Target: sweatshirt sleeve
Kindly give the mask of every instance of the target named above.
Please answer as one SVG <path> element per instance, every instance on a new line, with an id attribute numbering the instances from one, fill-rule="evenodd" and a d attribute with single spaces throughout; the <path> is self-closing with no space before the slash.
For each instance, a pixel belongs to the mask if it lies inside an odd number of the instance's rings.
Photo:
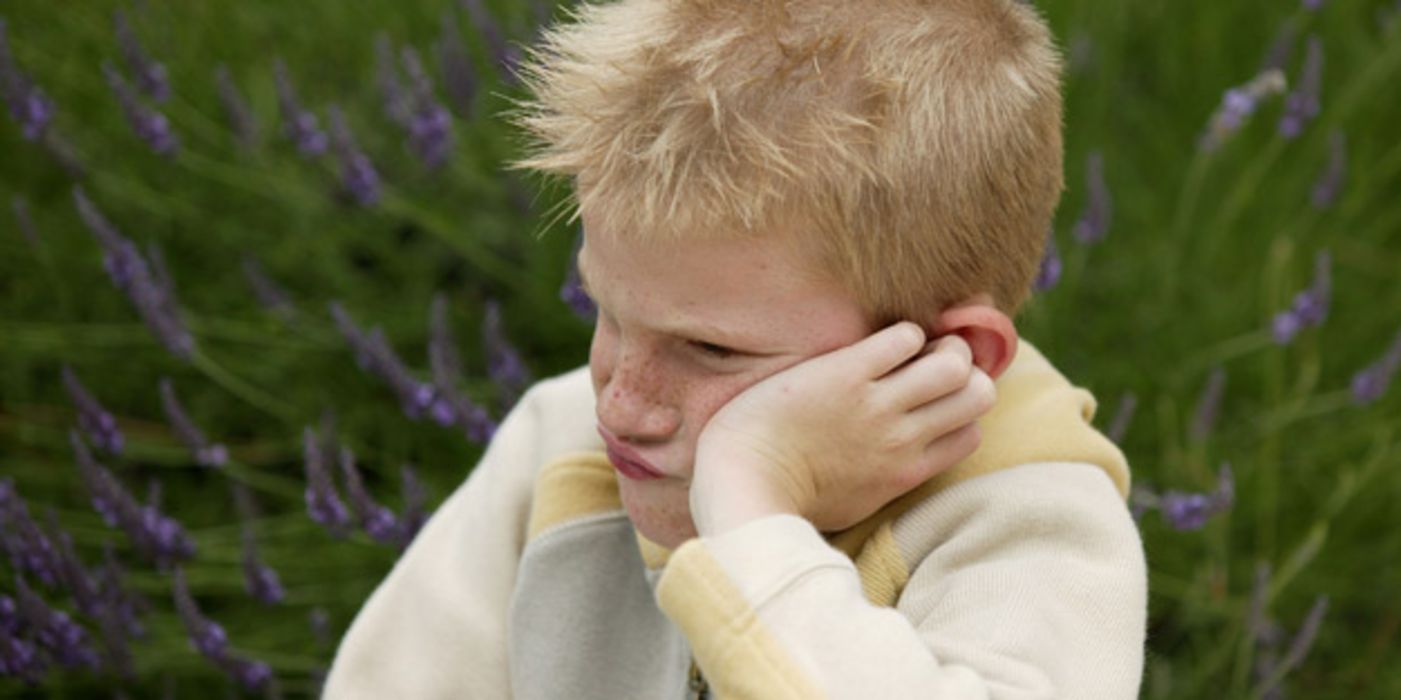
<path id="1" fill-rule="evenodd" d="M 503 700 L 510 697 L 506 652 L 506 616 L 524 541 L 535 472 L 550 452 L 579 448 L 592 438 L 592 395 L 585 378 L 577 371 L 532 387 L 502 422 L 481 460 L 463 484 L 440 506 L 358 614 L 340 644 L 328 676 L 323 697 L 333 700 L 462 697 Z"/>
<path id="2" fill-rule="evenodd" d="M 873 606 L 865 599 L 856 568 L 844 554 L 830 547 L 809 522 L 795 516 L 765 517 L 715 537 L 692 540 L 674 553 L 657 587 L 658 602 L 691 641 L 696 659 L 718 697 L 734 700 L 765 698 L 936 698 L 946 700 L 1058 698 L 1117 699 L 1136 697 L 1142 670 L 1147 598 L 1146 565 L 1137 529 L 1109 478 L 1096 466 L 1074 463 L 1027 464 L 957 484 L 898 520 L 894 533 L 912 574 L 894 609 Z"/>

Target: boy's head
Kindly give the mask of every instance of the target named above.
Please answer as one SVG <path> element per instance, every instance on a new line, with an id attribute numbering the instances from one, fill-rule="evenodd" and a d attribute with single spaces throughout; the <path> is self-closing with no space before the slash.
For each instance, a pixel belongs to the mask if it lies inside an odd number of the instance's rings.
<path id="1" fill-rule="evenodd" d="M 949 305 L 986 292 L 1009 315 L 1024 301 L 1038 266 L 1061 184 L 1059 61 L 1044 23 L 1027 4 L 1013 0 L 625 0 L 580 8 L 578 20 L 548 33 L 525 72 L 535 96 L 518 118 L 536 141 L 524 167 L 575 178 L 579 208 L 602 226 L 641 243 L 672 239 L 792 235 L 816 270 L 847 289 L 876 326 L 904 318 L 924 322 Z"/>
<path id="2" fill-rule="evenodd" d="M 956 332 L 968 338 L 978 364 L 994 377 L 1010 358 L 1016 339 L 1007 318 L 1023 300 L 1035 273 L 1062 181 L 1057 59 L 1044 26 L 1031 10 L 1015 0 L 625 0 L 580 9 L 578 22 L 548 33 L 525 73 L 536 96 L 518 118 L 538 142 L 523 166 L 573 178 L 586 235 L 579 266 L 601 308 L 590 357 L 600 429 L 609 440 L 624 503 L 640 533 L 670 547 L 694 534 L 687 498 L 697 439 L 712 414 L 746 387 L 806 359 L 851 343 L 897 319 L 918 321 L 931 333 Z M 661 478 L 636 478 L 638 461 Z"/>

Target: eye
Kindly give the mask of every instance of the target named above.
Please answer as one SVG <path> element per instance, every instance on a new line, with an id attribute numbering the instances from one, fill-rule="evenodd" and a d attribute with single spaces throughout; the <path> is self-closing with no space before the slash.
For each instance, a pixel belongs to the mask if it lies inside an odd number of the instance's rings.
<path id="1" fill-rule="evenodd" d="M 690 345 L 702 354 L 715 359 L 728 359 L 743 354 L 738 351 L 721 345 L 702 341 L 690 341 Z"/>

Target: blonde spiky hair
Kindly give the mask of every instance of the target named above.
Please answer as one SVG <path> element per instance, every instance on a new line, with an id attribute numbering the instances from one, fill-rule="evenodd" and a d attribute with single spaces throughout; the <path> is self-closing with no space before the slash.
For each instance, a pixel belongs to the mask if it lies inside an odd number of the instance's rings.
<path id="1" fill-rule="evenodd" d="M 1024 301 L 1041 258 L 1053 211 L 1062 189 L 1060 62 L 1047 28 L 1033 9 L 1018 0 L 623 0 L 580 6 L 573 21 L 548 31 L 523 68 L 532 95 L 515 117 L 532 139 L 531 149 L 517 166 L 576 179 L 578 205 L 611 229 L 643 240 L 669 236 L 745 236 L 787 230 L 817 254 L 820 267 L 849 289 L 875 320 L 922 319 L 949 304 L 986 291 L 1009 314 Z"/>

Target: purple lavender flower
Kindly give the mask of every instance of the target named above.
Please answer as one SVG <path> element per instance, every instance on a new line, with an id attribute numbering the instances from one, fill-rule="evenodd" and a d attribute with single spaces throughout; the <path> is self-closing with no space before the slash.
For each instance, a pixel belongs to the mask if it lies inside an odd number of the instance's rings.
<path id="1" fill-rule="evenodd" d="M 397 543 L 399 539 L 398 524 L 394 515 L 390 510 L 377 503 L 368 493 L 356 464 L 354 454 L 350 449 L 341 447 L 339 461 L 347 495 L 357 520 L 362 528 L 371 538 L 384 543 Z"/>
<path id="2" fill-rule="evenodd" d="M 66 668 L 97 668 L 99 664 L 98 656 L 90 644 L 86 631 L 65 612 L 51 608 L 44 600 L 31 590 L 22 577 L 16 575 L 16 589 L 15 606 L 18 619 L 32 631 L 34 641 L 55 663 Z"/>
<path id="3" fill-rule="evenodd" d="M 170 88 L 166 70 L 163 64 L 152 59 L 143 49 L 127 21 L 124 13 L 119 10 L 114 13 L 114 26 L 120 49 L 129 69 L 136 75 L 136 82 L 141 91 L 157 102 L 163 102 L 170 97 Z"/>
<path id="4" fill-rule="evenodd" d="M 1351 382 L 1352 394 L 1355 404 L 1364 405 L 1374 402 L 1384 395 L 1394 376 L 1401 367 L 1401 333 L 1398 333 L 1386 353 L 1378 360 L 1355 374 Z"/>
<path id="5" fill-rule="evenodd" d="M 447 98 L 454 112 L 460 117 L 466 119 L 472 115 L 472 106 L 477 90 L 477 77 L 467 53 L 453 14 L 449 11 L 442 14 L 440 36 L 435 48 Z"/>
<path id="6" fill-rule="evenodd" d="M 37 685 L 47 669 L 47 664 L 36 646 L 21 636 L 23 627 L 15 601 L 8 596 L 0 595 L 0 677 L 16 677 L 30 685 Z"/>
<path id="7" fill-rule="evenodd" d="M 1205 439 L 1212 431 L 1219 415 L 1220 407 L 1226 384 L 1227 375 L 1223 369 L 1218 367 L 1212 371 L 1199 401 L 1191 428 L 1191 437 L 1198 441 Z"/>
<path id="8" fill-rule="evenodd" d="M 1073 229 L 1073 235 L 1081 244 L 1090 244 L 1102 241 L 1107 234 L 1112 216 L 1112 196 L 1104 180 L 1102 154 L 1097 151 L 1091 153 L 1087 159 L 1086 182 L 1088 200 L 1084 211 Z"/>
<path id="9" fill-rule="evenodd" d="M 1262 698 L 1282 698 L 1283 694 L 1279 686 L 1289 672 L 1297 668 L 1306 658 L 1316 638 L 1329 606 L 1329 597 L 1319 595 L 1311 607 L 1299 629 L 1291 640 L 1283 659 L 1276 659 L 1272 653 L 1263 657 L 1256 669 L 1256 675 L 1261 681 L 1253 694 Z M 1279 639 L 1267 640 L 1266 645 L 1272 648 L 1282 641 L 1283 631 L 1273 630 Z"/>
<path id="10" fill-rule="evenodd" d="M 315 157 L 325 152 L 329 143 L 326 133 L 322 131 L 314 113 L 301 107 L 284 63 L 279 59 L 274 64 L 275 80 L 285 132 L 289 139 L 295 143 L 300 154 L 306 157 Z"/>
<path id="11" fill-rule="evenodd" d="M 1137 403 L 1137 396 L 1132 392 L 1125 392 L 1121 397 L 1115 414 L 1106 433 L 1110 440 L 1117 444 L 1121 444 L 1136 411 Z"/>
<path id="12" fill-rule="evenodd" d="M 163 409 L 170 424 L 176 435 L 186 446 L 197 464 L 207 467 L 221 467 L 227 460 L 227 450 L 224 445 L 210 442 L 186 412 L 176 396 L 171 381 L 167 378 L 161 378 L 159 386 Z"/>
<path id="13" fill-rule="evenodd" d="M 117 98 L 128 121 L 136 135 L 148 144 L 153 151 L 164 156 L 171 156 L 178 150 L 179 140 L 164 114 L 143 104 L 119 72 L 108 63 L 104 62 L 101 67 L 109 87 Z"/>
<path id="14" fill-rule="evenodd" d="M 231 128 L 239 143 L 245 148 L 249 148 L 255 143 L 257 135 L 257 126 L 250 109 L 234 83 L 226 66 L 221 64 L 216 68 L 215 75 L 219 98 Z"/>
<path id="15" fill-rule="evenodd" d="M 1278 131 L 1285 139 L 1293 139 L 1301 134 L 1305 126 L 1317 116 L 1320 110 L 1320 96 L 1323 66 L 1323 49 L 1321 40 L 1315 36 L 1310 36 L 1307 43 L 1307 51 L 1302 72 L 1295 89 L 1290 92 L 1285 99 L 1284 111 L 1278 125 Z"/>
<path id="16" fill-rule="evenodd" d="M 1327 167 L 1315 183 L 1311 192 L 1311 201 L 1314 207 L 1321 210 L 1330 208 L 1336 201 L 1345 181 L 1347 169 L 1347 160 L 1346 137 L 1343 132 L 1334 130 L 1329 138 L 1329 159 Z"/>
<path id="17" fill-rule="evenodd" d="M 103 609 L 104 615 L 113 619 L 120 634 L 130 638 L 144 638 L 146 634 L 145 628 L 139 619 L 150 610 L 150 603 L 138 593 L 123 587 L 124 571 L 110 542 L 103 545 L 104 558 L 97 575 L 98 590 L 104 604 Z"/>
<path id="18" fill-rule="evenodd" d="M 65 388 L 77 411 L 78 424 L 97 447 L 111 454 L 119 454 L 122 450 L 124 438 L 117 425 L 115 418 L 86 390 L 69 366 L 63 365 L 61 372 Z"/>
<path id="19" fill-rule="evenodd" d="M 382 33 L 375 38 L 376 66 L 376 80 L 386 116 L 396 125 L 405 126 L 409 120 L 410 106 L 408 96 L 400 80 L 392 42 L 388 36 Z"/>
<path id="20" fill-rule="evenodd" d="M 273 678 L 271 667 L 266 663 L 261 661 L 232 656 L 226 656 L 216 660 L 216 665 L 222 669 L 225 673 L 245 688 L 251 690 L 259 690 L 264 688 L 272 682 Z"/>
<path id="21" fill-rule="evenodd" d="M 247 523 L 243 524 L 242 540 L 243 545 L 242 564 L 247 592 L 255 599 L 269 605 L 280 603 L 285 597 L 285 591 L 275 570 L 268 566 L 259 559 L 255 539 Z"/>
<path id="22" fill-rule="evenodd" d="M 327 528 L 334 537 L 343 537 L 350 522 L 350 515 L 336 490 L 331 471 L 313 428 L 307 427 L 304 431 L 303 438 L 307 484 L 305 492 L 305 500 L 309 515 L 312 520 Z"/>
<path id="23" fill-rule="evenodd" d="M 20 231 L 30 246 L 37 248 L 39 244 L 37 232 L 29 212 L 28 206 L 25 199 L 17 195 L 12 200 L 12 205 Z"/>
<path id="24" fill-rule="evenodd" d="M 378 174 L 368 157 L 357 145 L 346 121 L 343 113 L 337 105 L 331 105 L 328 109 L 332 141 L 336 153 L 341 163 L 341 174 L 343 187 L 360 206 L 369 206 L 377 202 L 380 196 L 380 183 Z"/>
<path id="25" fill-rule="evenodd" d="M 488 301 L 485 305 L 485 317 L 483 323 L 483 342 L 486 348 L 488 363 L 488 374 L 498 388 L 502 402 L 505 407 L 513 405 L 532 380 L 532 376 L 519 353 L 505 336 L 502 326 L 499 304 L 494 301 Z"/>
<path id="26" fill-rule="evenodd" d="M 1234 502 L 1234 481 L 1232 471 L 1228 463 L 1222 465 L 1218 477 L 1217 489 L 1211 493 L 1187 493 L 1176 491 L 1168 491 L 1154 498 L 1151 505 L 1158 509 L 1165 522 L 1175 529 L 1181 531 L 1200 529 L 1213 516 L 1230 508 Z"/>
<path id="27" fill-rule="evenodd" d="M 1063 263 L 1052 231 L 1048 233 L 1044 253 L 1034 283 L 1034 289 L 1038 292 L 1044 292 L 1048 291 L 1057 285 L 1063 273 Z M 571 268 L 570 274 L 577 284 L 578 274 L 576 269 Z M 580 289 L 580 296 L 592 305 L 591 301 Z"/>
<path id="28" fill-rule="evenodd" d="M 578 269 L 578 256 L 584 241 L 583 231 L 581 226 L 575 235 L 565 279 L 560 290 L 560 297 L 580 319 L 590 322 L 595 320 L 597 313 L 597 307 L 584 288 Z M 1048 241 L 1052 232 L 1048 231 Z M 1053 240 L 1049 244 L 1053 246 Z M 1045 264 L 1043 259 L 1043 270 Z"/>
<path id="29" fill-rule="evenodd" d="M 1331 301 L 1331 257 L 1327 251 L 1322 251 L 1316 256 L 1314 280 L 1309 288 L 1302 291 L 1295 296 L 1290 308 L 1277 314 L 1272 321 L 1271 327 L 1275 342 L 1280 345 L 1288 345 L 1299 332 L 1307 328 L 1321 326 L 1326 319 Z"/>
<path id="30" fill-rule="evenodd" d="M 1210 152 L 1215 150 L 1244 125 L 1245 121 L 1257 108 L 1260 102 L 1266 97 L 1283 92 L 1286 86 L 1285 78 L 1281 70 L 1271 68 L 1263 71 L 1243 85 L 1232 87 L 1223 94 L 1222 103 L 1212 116 L 1206 131 L 1199 141 L 1199 149 Z"/>
<path id="31" fill-rule="evenodd" d="M 386 382 L 399 398 L 403 410 L 408 417 L 415 420 L 422 418 L 433 406 L 438 393 L 431 384 L 421 382 L 412 377 L 405 365 L 386 340 L 381 329 L 375 328 L 367 332 L 360 328 L 338 302 L 331 302 L 330 310 L 337 326 L 355 353 L 358 363 L 362 368 Z"/>
<path id="32" fill-rule="evenodd" d="M 470 440 L 484 443 L 494 432 L 495 426 L 484 409 L 470 400 L 457 389 L 457 383 L 461 376 L 460 362 L 448 321 L 446 299 L 436 294 L 431 305 L 428 353 L 433 379 L 433 399 L 427 409 L 428 415 L 440 425 L 447 426 L 456 424 L 462 428 Z"/>
<path id="33" fill-rule="evenodd" d="M 437 101 L 431 80 L 427 74 L 417 53 L 410 47 L 404 47 L 401 53 L 401 60 L 409 85 L 409 110 L 404 125 L 408 132 L 409 149 L 429 168 L 434 170 L 445 164 L 451 154 L 453 140 L 451 115 L 448 110 Z"/>
<path id="34" fill-rule="evenodd" d="M 73 191 L 76 205 L 83 220 L 104 251 L 104 264 L 116 287 L 127 295 L 148 327 L 167 349 L 181 359 L 189 360 L 195 350 L 195 342 L 180 317 L 168 276 L 164 274 L 157 275 L 133 244 L 112 226 L 85 194 L 81 187 L 75 187 Z"/>
<path id="35" fill-rule="evenodd" d="M 223 659 L 227 655 L 228 637 L 222 626 L 204 616 L 190 592 L 182 569 L 177 567 L 174 571 L 173 597 L 176 609 L 185 627 L 193 648 L 206 657 L 213 660 Z"/>
<path id="36" fill-rule="evenodd" d="M 1316 11 L 1320 9 L 1326 0 L 1302 0 L 1302 7 L 1309 11 Z"/>
<path id="37" fill-rule="evenodd" d="M 426 510 L 427 494 L 422 484 L 411 467 L 406 464 L 401 467 L 402 496 L 404 507 L 400 520 L 399 543 L 401 550 L 408 547 L 427 520 L 428 514 Z"/>
<path id="38" fill-rule="evenodd" d="M 242 269 L 246 279 L 260 305 L 276 314 L 285 321 L 290 321 L 295 315 L 295 310 L 287 293 L 265 273 L 262 267 L 252 255 L 246 253 L 242 260 Z"/>
<path id="39" fill-rule="evenodd" d="M 135 548 L 143 557 L 163 570 L 179 561 L 191 558 L 195 552 L 194 545 L 177 521 L 161 513 L 154 503 L 140 504 L 106 467 L 95 460 L 75 431 L 70 431 L 70 441 L 82 479 L 94 507 L 108 525 L 125 532 Z"/>
<path id="40" fill-rule="evenodd" d="M 511 84 L 517 80 L 516 71 L 521 61 L 519 47 L 507 41 L 499 26 L 482 0 L 461 0 L 462 6 L 466 9 L 470 21 L 481 35 L 489 53 L 499 70 L 503 80 Z"/>
<path id="41" fill-rule="evenodd" d="M 19 67 L 13 56 L 8 42 L 6 21 L 0 16 L 0 98 L 5 101 L 13 118 L 20 124 L 23 137 L 30 141 L 39 141 L 47 132 L 55 112 L 54 104 L 48 97 Z"/>
<path id="42" fill-rule="evenodd" d="M 23 572 L 33 576 L 49 587 L 55 587 L 62 581 L 64 569 L 60 554 L 47 533 L 32 519 L 24 502 L 15 489 L 12 479 L 0 479 L 0 543 L 16 571 Z"/>

